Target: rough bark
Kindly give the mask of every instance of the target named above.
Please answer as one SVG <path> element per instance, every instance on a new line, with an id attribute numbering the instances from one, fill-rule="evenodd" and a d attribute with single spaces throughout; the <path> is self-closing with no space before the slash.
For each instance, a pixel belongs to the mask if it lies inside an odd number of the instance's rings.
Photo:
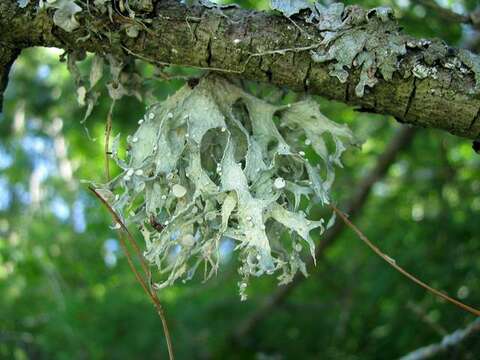
<path id="1" fill-rule="evenodd" d="M 372 88 L 368 88 L 362 97 L 357 96 L 355 89 L 361 74 L 359 67 L 347 68 L 348 77 L 344 84 L 331 74 L 330 62 L 315 63 L 309 51 L 313 45 L 321 42 L 326 34 L 299 18 L 294 25 L 291 20 L 277 14 L 252 11 L 234 8 L 220 9 L 201 6 L 188 7 L 176 1 L 156 1 L 154 11 L 142 16 L 151 20 L 147 31 L 142 31 L 137 38 L 129 38 L 121 27 L 128 19 L 117 14 L 113 14 L 113 22 L 107 18 L 91 18 L 85 10 L 78 18 L 82 26 L 70 34 L 55 26 L 50 13 L 45 11 L 38 12 L 33 1 L 24 9 L 18 8 L 16 0 L 2 0 L 0 4 L 1 56 L 0 65 L 9 64 L 8 52 L 2 49 L 15 48 L 20 49 L 32 46 L 48 46 L 59 47 L 70 51 L 74 49 L 100 53 L 127 53 L 157 64 L 173 64 L 214 69 L 229 76 L 268 82 L 298 91 L 304 91 L 359 107 L 365 111 L 393 115 L 398 121 L 424 127 L 444 129 L 456 135 L 474 139 L 480 137 L 480 75 L 474 70 L 480 68 L 478 57 L 465 68 L 451 68 L 443 65 L 456 58 L 457 50 L 440 45 L 438 41 L 422 43 L 406 35 L 401 35 L 405 44 L 415 42 L 415 46 L 407 48 L 406 54 L 399 56 L 393 78 L 387 81 L 378 76 L 379 82 Z M 410 75 L 419 67 L 435 67 L 435 76 L 417 77 Z M 390 38 L 391 34 L 385 32 L 374 36 Z M 110 32 L 114 37 L 97 36 Z"/>

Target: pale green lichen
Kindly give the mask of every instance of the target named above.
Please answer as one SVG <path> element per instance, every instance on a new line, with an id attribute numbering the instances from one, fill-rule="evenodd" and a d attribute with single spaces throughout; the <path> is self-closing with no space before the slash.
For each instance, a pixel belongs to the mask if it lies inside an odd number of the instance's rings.
<path id="1" fill-rule="evenodd" d="M 305 20 L 313 24 L 319 31 L 322 41 L 319 48 L 311 51 L 313 62 L 329 62 L 330 74 L 344 84 L 355 68 L 360 68 L 359 81 L 355 88 L 355 94 L 360 97 L 364 96 L 366 87 L 374 87 L 380 77 L 388 81 L 392 79 L 394 72 L 399 70 L 400 61 L 405 59 L 407 48 L 414 49 L 418 48 L 421 52 L 420 56 L 411 57 L 406 60 L 411 66 L 411 70 L 407 69 L 402 74 L 404 78 L 412 76 L 421 79 L 429 77 L 435 79 L 438 75 L 438 66 L 459 70 L 462 76 L 468 73 L 474 76 L 475 86 L 472 90 L 473 95 L 480 91 L 480 56 L 465 50 L 459 50 L 457 56 L 453 57 L 447 54 L 448 46 L 440 40 L 410 40 L 401 34 L 392 10 L 387 7 L 379 7 L 369 10 L 365 10 L 357 6 L 345 6 L 341 3 L 335 3 L 325 6 L 317 2 L 312 2 L 305 0 L 271 0 L 272 9 L 280 11 L 287 17 L 302 15 Z"/>
<path id="2" fill-rule="evenodd" d="M 17 3 L 20 8 L 24 8 L 29 5 L 30 0 L 17 0 Z"/>
<path id="3" fill-rule="evenodd" d="M 271 8 L 278 11 L 282 12 L 285 16 L 290 17 L 298 13 L 303 10 L 310 9 L 310 10 L 314 7 L 309 1 L 305 0 L 271 0 Z"/>
<path id="4" fill-rule="evenodd" d="M 189 280 L 203 262 L 206 279 L 217 272 L 219 264 L 219 245 L 226 239 L 234 240 L 241 264 L 239 270 L 242 280 L 239 284 L 243 299 L 249 277 L 277 273 L 280 283 L 288 283 L 299 269 L 306 275 L 306 266 L 300 255 L 304 248 L 314 256 L 314 243 L 309 233 L 316 228 L 320 234 L 324 231 L 324 220 L 308 220 L 300 205 L 302 197 L 325 204 L 330 201 L 329 193 L 334 177 L 334 165 L 341 165 L 340 157 L 346 146 L 352 143 L 353 137 L 347 127 L 334 123 L 321 114 L 317 103 L 312 98 L 286 106 L 276 106 L 250 95 L 223 79 L 215 76 L 207 76 L 193 89 L 186 86 L 162 103 L 155 105 L 148 110 L 134 135 L 127 138 L 130 149 L 126 162 L 118 157 L 119 139 L 117 135 L 112 148 L 113 156 L 123 171 L 107 185 L 98 187 L 114 209 L 126 223 L 140 226 L 146 245 L 145 257 L 151 263 L 156 265 L 164 278 L 155 285 L 158 289 L 172 284 L 178 279 Z M 313 165 L 304 157 L 305 142 L 322 158 L 319 164 Z"/>
<path id="5" fill-rule="evenodd" d="M 41 1 L 39 7 L 40 8 L 52 8 L 56 9 L 53 18 L 54 23 L 59 27 L 68 32 L 71 32 L 79 27 L 80 25 L 75 16 L 75 15 L 83 10 L 74 0 L 46 0 L 45 2 Z"/>
<path id="6" fill-rule="evenodd" d="M 341 3 L 334 3 L 328 6 L 324 6 L 317 2 L 312 4 L 304 0 L 272 0 L 271 5 L 273 9 L 281 11 L 287 17 L 293 16 L 303 10 L 309 10 L 310 14 L 306 21 L 313 23 L 321 33 L 323 39 L 319 48 L 311 51 L 313 62 L 330 62 L 330 75 L 338 78 L 343 83 L 347 81 L 350 70 L 357 67 L 361 68 L 360 79 L 355 89 L 356 96 L 363 97 L 366 87 L 373 87 L 378 81 L 376 72 L 379 71 L 384 80 L 391 80 L 394 72 L 398 69 L 398 58 L 406 53 L 405 41 L 400 34 L 391 9 L 387 7 L 378 7 L 367 11 L 357 6 L 345 6 Z"/>
<path id="7" fill-rule="evenodd" d="M 317 4 L 311 18 L 316 25 L 318 29 L 322 31 L 323 40 L 319 49 L 312 52 L 312 59 L 316 62 L 332 62 L 330 66 L 330 75 L 336 77 L 342 82 L 346 82 L 351 69 L 357 67 L 361 68 L 360 79 L 355 89 L 356 96 L 363 97 L 366 87 L 373 87 L 378 81 L 376 73 L 377 69 L 385 80 L 391 80 L 394 72 L 398 69 L 398 58 L 406 53 L 405 41 L 399 33 L 397 24 L 393 20 L 393 13 L 391 9 L 383 7 L 376 8 L 366 11 L 356 6 L 345 6 L 340 3 L 336 3 L 324 8 Z"/>
<path id="8" fill-rule="evenodd" d="M 458 53 L 458 58 L 461 62 L 467 66 L 469 70 L 473 72 L 475 80 L 475 94 L 480 90 L 480 56 L 469 51 L 468 50 L 460 49 Z"/>

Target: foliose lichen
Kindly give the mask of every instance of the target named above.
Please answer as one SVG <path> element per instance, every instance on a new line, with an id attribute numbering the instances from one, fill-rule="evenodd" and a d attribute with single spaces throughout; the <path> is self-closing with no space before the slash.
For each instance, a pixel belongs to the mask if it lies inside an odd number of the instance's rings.
<path id="1" fill-rule="evenodd" d="M 407 78 L 412 76 L 421 79 L 438 77 L 438 72 L 441 67 L 458 70 L 461 76 L 472 73 L 475 81 L 475 87 L 471 90 L 474 95 L 480 91 L 480 57 L 466 50 L 460 50 L 454 55 L 449 54 L 449 47 L 442 41 L 438 40 L 412 39 L 402 34 L 393 14 L 393 10 L 387 7 L 381 7 L 365 10 L 357 6 L 345 6 L 341 3 L 335 3 L 325 6 L 317 2 L 302 0 L 271 0 L 272 9 L 282 12 L 283 16 L 290 17 L 296 15 L 311 23 L 319 30 L 319 34 L 322 38 L 319 48 L 311 51 L 312 60 L 316 62 L 328 62 L 330 70 L 329 74 L 338 78 L 341 83 L 346 82 L 353 69 L 360 68 L 359 81 L 355 88 L 355 93 L 359 98 L 364 95 L 366 87 L 374 87 L 380 76 L 387 81 L 392 79 L 394 72 L 400 70 L 401 63 L 410 65 L 403 68 L 401 76 Z M 415 55 L 409 57 L 405 57 L 408 51 L 412 51 Z"/>
<path id="2" fill-rule="evenodd" d="M 46 0 L 45 2 L 41 0 L 39 4 L 40 9 L 47 8 L 45 9 L 52 8 L 56 9 L 53 16 L 53 20 L 56 25 L 66 31 L 70 32 L 78 28 L 80 25 L 75 16 L 75 15 L 83 10 L 74 0 Z"/>
<path id="3" fill-rule="evenodd" d="M 372 87 L 378 82 L 377 75 L 377 70 L 386 81 L 391 80 L 394 72 L 398 69 L 398 58 L 406 53 L 405 41 L 400 34 L 391 9 L 386 7 L 378 7 L 367 11 L 357 6 L 345 6 L 339 2 L 325 7 L 316 2 L 310 19 L 322 33 L 323 39 L 319 49 L 312 51 L 312 59 L 316 62 L 324 62 L 331 61 L 330 68 L 330 75 L 336 77 L 342 82 L 346 82 L 349 75 L 349 70 L 356 67 L 361 68 L 359 81 L 355 89 L 356 96 L 363 97 L 366 87 Z"/>
<path id="4" fill-rule="evenodd" d="M 129 149 L 127 159 L 123 160 L 118 156 L 120 137 L 116 137 L 112 149 L 113 157 L 123 172 L 106 185 L 95 185 L 125 223 L 139 226 L 146 243 L 145 258 L 156 266 L 163 277 L 155 286 L 161 288 L 172 285 L 177 279 L 190 280 L 203 262 L 206 280 L 218 271 L 220 255 L 220 244 L 224 241 L 234 241 L 240 262 L 239 272 L 242 279 L 239 283 L 242 298 L 246 297 L 245 292 L 249 277 L 276 273 L 280 283 L 289 283 L 298 270 L 306 275 L 306 267 L 301 255 L 304 249 L 313 257 L 315 245 L 309 233 L 315 228 L 321 234 L 325 228 L 323 219 L 315 221 L 307 219 L 301 204 L 303 198 L 309 199 L 311 203 L 327 204 L 330 200 L 330 191 L 334 178 L 334 165 L 341 166 L 340 157 L 346 146 L 353 143 L 353 135 L 347 127 L 328 120 L 320 111 L 317 103 L 310 98 L 287 106 L 276 106 L 250 95 L 222 78 L 209 75 L 192 89 L 187 85 L 162 103 L 152 106 L 140 121 L 138 130 L 127 138 Z M 320 156 L 321 162 L 315 166 L 305 158 L 305 144 Z"/>
<path id="5" fill-rule="evenodd" d="M 29 5 L 30 0 L 17 0 L 17 3 L 19 7 L 24 8 Z"/>
<path id="6" fill-rule="evenodd" d="M 298 13 L 303 10 L 310 9 L 310 11 L 313 7 L 312 3 L 306 0 L 271 0 L 271 8 L 278 11 L 282 12 L 285 17 L 290 17 Z"/>
<path id="7" fill-rule="evenodd" d="M 460 49 L 458 53 L 458 58 L 462 63 L 466 65 L 468 69 L 473 72 L 475 79 L 475 91 L 477 94 L 479 90 L 480 92 L 480 56 L 469 51 L 468 50 Z"/>

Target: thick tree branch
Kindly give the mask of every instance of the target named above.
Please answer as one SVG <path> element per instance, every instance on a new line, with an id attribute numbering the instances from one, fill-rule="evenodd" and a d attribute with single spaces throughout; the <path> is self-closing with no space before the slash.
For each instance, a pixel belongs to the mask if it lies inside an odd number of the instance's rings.
<path id="1" fill-rule="evenodd" d="M 390 167 L 394 162 L 397 156 L 401 151 L 409 146 L 415 134 L 415 129 L 406 127 L 399 130 L 383 153 L 378 159 L 374 167 L 359 184 L 356 191 L 347 202 L 344 207 L 351 218 L 355 217 L 362 209 L 374 184 L 384 177 Z M 244 345 L 249 334 L 278 306 L 283 303 L 293 290 L 299 286 L 306 278 L 302 274 L 297 274 L 291 282 L 285 286 L 279 287 L 277 291 L 270 296 L 249 316 L 244 319 L 234 331 L 229 341 L 234 344 L 240 345 Z M 345 223 L 341 221 L 337 221 L 333 227 L 322 236 L 322 241 L 317 245 L 315 256 L 318 262 L 324 255 L 326 250 L 335 242 L 346 227 Z M 308 265 L 311 270 L 313 267 L 313 260 Z"/>
<path id="2" fill-rule="evenodd" d="M 268 82 L 300 91 L 305 91 L 347 103 L 372 112 L 393 115 L 398 121 L 426 127 L 444 129 L 456 135 L 476 139 L 480 134 L 480 90 L 476 81 L 480 83 L 480 62 L 477 57 L 469 55 L 468 65 L 457 56 L 458 52 L 437 41 L 418 41 L 406 35 L 400 35 L 407 52 L 396 59 L 395 71 L 391 80 L 383 80 L 380 74 L 367 74 L 380 80 L 360 98 L 355 91 L 361 75 L 361 65 L 344 68 L 349 75 L 343 83 L 331 74 L 332 60 L 320 63 L 312 61 L 311 50 L 317 47 L 328 34 L 299 18 L 293 25 L 291 20 L 277 14 L 258 12 L 234 8 L 220 9 L 198 6 L 188 7 L 172 0 L 157 1 L 154 11 L 142 16 L 152 22 L 145 24 L 147 30 L 141 31 L 137 38 L 128 37 L 123 27 L 131 19 L 114 12 L 112 18 L 89 15 L 88 11 L 82 11 L 78 18 L 82 26 L 69 34 L 53 24 L 51 12 L 37 11 L 34 0 L 24 9 L 18 8 L 16 0 L 2 0 L 0 4 L 0 27 L 3 45 L 20 47 L 39 46 L 56 46 L 70 51 L 75 49 L 101 53 L 126 53 L 157 64 L 172 64 L 216 69 L 230 76 Z M 380 27 L 369 34 L 389 43 L 390 36 L 398 36 L 398 31 L 385 31 L 385 27 Z M 350 25 L 350 31 L 361 30 L 366 24 Z M 424 74 L 426 68 L 431 74 Z"/>

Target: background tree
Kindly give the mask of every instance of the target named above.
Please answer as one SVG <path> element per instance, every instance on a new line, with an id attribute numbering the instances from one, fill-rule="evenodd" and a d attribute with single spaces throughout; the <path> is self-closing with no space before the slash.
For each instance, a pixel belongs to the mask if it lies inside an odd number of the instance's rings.
<path id="1" fill-rule="evenodd" d="M 334 120 L 347 123 L 364 142 L 363 149 L 346 153 L 344 169 L 338 172 L 333 197 L 387 253 L 421 278 L 471 304 L 479 304 L 480 297 L 476 288 L 478 273 L 478 212 L 480 208 L 479 156 L 472 151 L 471 142 L 480 132 L 478 113 L 480 106 L 475 83 L 475 60 L 471 65 L 452 69 L 440 66 L 438 78 L 395 77 L 390 81 L 381 80 L 361 98 L 354 93 L 360 77 L 359 69 L 350 70 L 346 84 L 329 75 L 329 63 L 310 63 L 309 51 L 297 50 L 313 42 L 298 34 L 312 29 L 299 18 L 286 19 L 278 14 L 259 14 L 233 8 L 222 10 L 237 22 L 231 28 L 219 8 L 201 6 L 187 8 L 173 1 L 161 1 L 144 17 L 152 19 L 141 38 L 128 37 L 129 19 L 91 22 L 86 14 L 78 13 L 79 31 L 66 32 L 52 22 L 53 9 L 38 15 L 35 0 L 22 9 L 15 0 L 0 3 L 2 82 L 6 82 L 7 69 L 17 55 L 5 96 L 0 135 L 0 358 L 157 358 L 167 356 L 160 323 L 125 262 L 108 214 L 78 180 L 103 178 L 105 122 L 112 102 L 104 88 L 110 80 L 106 74 L 89 96 L 101 93 L 86 124 L 94 141 L 89 140 L 81 122 L 86 111 L 77 104 L 79 82 L 58 59 L 63 50 L 32 46 L 54 46 L 75 54 L 81 50 L 125 56 L 136 77 L 143 101 L 127 96 L 116 102 L 112 115 L 114 132 L 132 133 L 147 103 L 164 98 L 184 84 L 181 77 L 197 75 L 208 67 L 228 69 L 222 72 L 261 97 L 279 94 L 273 85 L 285 87 L 281 101 L 290 102 L 303 90 L 324 96 L 318 99 L 324 112 Z M 275 280 L 268 277 L 253 280 L 248 302 L 238 301 L 236 261 L 232 248 L 225 244 L 222 272 L 206 284 L 196 281 L 167 288 L 158 294 L 167 311 L 178 358 L 292 358 L 395 358 L 440 339 L 448 333 L 473 321 L 472 316 L 440 301 L 411 284 L 372 255 L 352 234 L 339 223 L 318 241 L 319 260 L 310 277 L 278 290 Z M 478 34 L 475 29 L 475 1 L 432 2 L 428 1 L 391 2 L 401 25 L 410 36 L 429 39 L 437 37 L 453 46 L 475 48 Z M 443 357 L 474 358 L 480 350 L 473 334 L 460 345 L 443 350 Z M 433 129 L 412 130 L 398 124 L 391 116 L 375 115 L 363 111 L 391 114 L 403 122 L 447 129 L 461 138 Z M 261 53 L 241 46 L 235 53 L 235 39 L 243 40 L 250 35 L 255 46 L 265 45 Z M 410 49 L 407 57 L 425 59 L 433 51 L 423 47 Z M 85 38 L 85 24 L 112 36 Z M 87 76 L 93 64 L 91 56 L 78 64 L 80 73 Z M 268 9 L 268 2 L 242 2 L 242 8 Z M 374 1 L 354 2 L 367 8 L 385 4 Z M 282 54 L 270 52 L 295 48 Z M 171 65 L 194 65 L 197 69 Z M 263 80 L 261 85 L 247 80 Z"/>

